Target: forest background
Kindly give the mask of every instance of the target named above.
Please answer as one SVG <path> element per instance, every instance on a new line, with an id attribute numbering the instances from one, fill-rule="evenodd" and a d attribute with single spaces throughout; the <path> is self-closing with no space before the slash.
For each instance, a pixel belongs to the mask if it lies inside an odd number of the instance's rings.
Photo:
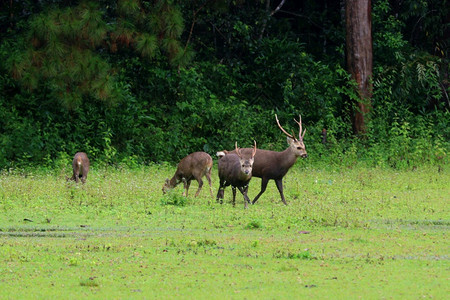
<path id="1" fill-rule="evenodd" d="M 373 71 L 370 109 L 365 132 L 356 132 L 353 124 L 356 102 L 360 101 L 356 85 L 346 67 L 345 1 L 315 0 L 293 1 L 222 1 L 132 0 L 110 1 L 11 1 L 1 1 L 0 23 L 0 169 L 37 166 L 56 167 L 68 164 L 76 151 L 86 151 L 95 164 L 136 166 L 150 163 L 173 162 L 194 151 L 206 151 L 212 155 L 218 150 L 233 148 L 235 140 L 241 147 L 250 146 L 255 138 L 259 148 L 281 150 L 286 148 L 286 141 L 276 125 L 275 113 L 288 131 L 299 132 L 293 119 L 301 115 L 306 132 L 305 141 L 310 161 L 336 165 L 361 163 L 373 166 L 412 168 L 421 164 L 447 165 L 450 140 L 449 62 L 448 58 L 450 6 L 446 0 L 373 0 L 371 13 L 373 48 Z M 327 129 L 327 140 L 323 141 L 322 130 Z"/>

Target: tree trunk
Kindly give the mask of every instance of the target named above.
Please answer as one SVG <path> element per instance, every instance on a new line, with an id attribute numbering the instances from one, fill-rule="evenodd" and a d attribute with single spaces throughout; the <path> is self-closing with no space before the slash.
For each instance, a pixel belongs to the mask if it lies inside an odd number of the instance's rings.
<path id="1" fill-rule="evenodd" d="M 357 84 L 359 99 L 355 108 L 353 123 L 356 134 L 364 134 L 366 130 L 367 115 L 371 109 L 371 105 L 372 85 L 371 81 L 372 75 L 372 45 L 371 22 L 371 0 L 346 0 L 346 50 L 347 68 L 351 75 Z"/>

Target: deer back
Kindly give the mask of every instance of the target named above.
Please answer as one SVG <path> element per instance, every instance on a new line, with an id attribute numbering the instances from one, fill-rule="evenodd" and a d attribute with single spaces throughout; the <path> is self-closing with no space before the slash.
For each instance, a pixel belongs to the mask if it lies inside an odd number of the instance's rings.
<path id="1" fill-rule="evenodd" d="M 208 171 L 212 168 L 213 162 L 211 156 L 205 152 L 195 152 L 190 154 L 181 160 L 177 166 L 177 171 L 178 175 L 186 177 L 191 177 L 195 175 L 202 176 Z"/>
<path id="2" fill-rule="evenodd" d="M 260 178 L 264 176 L 271 179 L 280 178 L 284 176 L 292 165 L 296 162 L 296 157 L 294 153 L 289 148 L 281 152 L 259 149 L 256 150 L 252 171 L 252 176 Z M 252 148 L 242 148 L 241 150 L 244 155 L 248 155 L 252 152 Z M 231 152 L 227 152 L 232 154 L 235 153 L 234 150 Z M 226 157 L 227 155 L 223 156 Z"/>
<path id="3" fill-rule="evenodd" d="M 77 152 L 74 157 L 72 164 L 74 172 L 76 171 L 79 174 L 87 175 L 88 171 L 89 171 L 90 163 L 86 153 L 82 152 Z"/>
<path id="4" fill-rule="evenodd" d="M 184 178 L 187 180 L 190 180 L 195 177 L 202 177 L 208 172 L 209 172 L 213 165 L 213 161 L 211 157 L 208 153 L 204 152 L 195 152 L 190 154 L 185 157 L 178 163 L 176 171 L 174 175 L 170 180 L 167 178 L 163 187 L 163 192 L 166 192 L 168 189 L 173 188 Z"/>

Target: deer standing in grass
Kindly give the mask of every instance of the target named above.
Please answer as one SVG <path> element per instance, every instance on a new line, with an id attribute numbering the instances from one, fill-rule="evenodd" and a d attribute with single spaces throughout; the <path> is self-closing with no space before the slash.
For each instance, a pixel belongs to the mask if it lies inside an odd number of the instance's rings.
<path id="1" fill-rule="evenodd" d="M 86 153 L 82 152 L 77 152 L 74 157 L 72 164 L 73 170 L 73 176 L 68 180 L 73 180 L 77 183 L 79 182 L 80 178 L 83 185 L 86 181 L 88 172 L 89 172 L 90 163 Z"/>
<path id="2" fill-rule="evenodd" d="M 289 145 L 287 149 L 281 152 L 257 149 L 254 158 L 254 162 L 251 176 L 261 178 L 261 190 L 251 203 L 255 204 L 260 197 L 265 191 L 269 180 L 274 180 L 281 197 L 282 202 L 287 205 L 283 192 L 283 178 L 296 161 L 298 157 L 306 158 L 307 154 L 303 140 L 306 130 L 302 132 L 302 125 L 301 116 L 299 116 L 299 121 L 293 119 L 299 126 L 299 135 L 297 139 L 293 134 L 289 134 L 280 124 L 276 114 L 275 116 L 278 126 L 287 137 L 287 141 Z M 236 149 L 230 152 L 226 151 L 217 152 L 217 155 L 222 159 L 231 153 L 235 153 Z M 244 155 L 248 155 L 253 150 L 250 148 L 244 148 L 240 150 Z"/>
<path id="3" fill-rule="evenodd" d="M 220 183 L 219 189 L 216 200 L 222 203 L 224 196 L 224 188 L 230 185 L 232 186 L 233 198 L 232 202 L 235 206 L 236 189 L 237 187 L 244 197 L 244 204 L 246 209 L 248 205 L 247 203 L 251 203 L 247 195 L 248 185 L 251 180 L 255 154 L 257 150 L 256 147 L 256 142 L 254 142 L 254 147 L 251 151 L 251 154 L 243 154 L 237 146 L 237 141 L 235 147 L 235 153 L 226 155 L 218 160 L 218 168 Z"/>
<path id="4" fill-rule="evenodd" d="M 174 175 L 170 180 L 167 178 L 162 190 L 164 194 L 169 190 L 173 188 L 181 182 L 183 182 L 184 186 L 183 196 L 188 196 L 188 192 L 192 178 L 193 179 L 197 180 L 199 186 L 197 191 L 194 197 L 197 197 L 202 189 L 203 183 L 202 177 L 206 176 L 208 182 L 210 187 L 210 193 L 212 198 L 213 196 L 211 178 L 211 174 L 213 163 L 213 161 L 209 154 L 202 152 L 194 152 L 185 157 L 178 163 L 176 171 Z"/>

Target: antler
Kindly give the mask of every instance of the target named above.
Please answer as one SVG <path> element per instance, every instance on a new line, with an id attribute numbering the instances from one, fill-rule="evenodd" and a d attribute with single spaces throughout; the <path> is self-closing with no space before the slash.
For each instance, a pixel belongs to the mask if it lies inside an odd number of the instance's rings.
<path id="1" fill-rule="evenodd" d="M 252 158 L 255 156 L 257 147 L 256 146 L 256 142 L 254 139 L 254 147 L 252 153 Z"/>
<path id="2" fill-rule="evenodd" d="M 299 134 L 299 139 L 302 140 L 306 132 L 306 128 L 305 130 L 302 135 L 302 125 L 301 116 L 299 113 L 299 121 L 295 120 L 295 119 L 294 117 L 294 121 L 298 124 L 300 129 Z"/>
<path id="3" fill-rule="evenodd" d="M 237 140 L 235 143 L 235 148 L 236 154 L 240 157 L 242 157 L 240 151 L 240 150 L 237 145 Z"/>
<path id="4" fill-rule="evenodd" d="M 295 139 L 294 135 L 289 134 L 280 124 L 276 114 L 275 113 L 276 120 L 279 127 L 282 131 L 284 134 L 293 139 L 296 140 L 296 137 Z"/>

